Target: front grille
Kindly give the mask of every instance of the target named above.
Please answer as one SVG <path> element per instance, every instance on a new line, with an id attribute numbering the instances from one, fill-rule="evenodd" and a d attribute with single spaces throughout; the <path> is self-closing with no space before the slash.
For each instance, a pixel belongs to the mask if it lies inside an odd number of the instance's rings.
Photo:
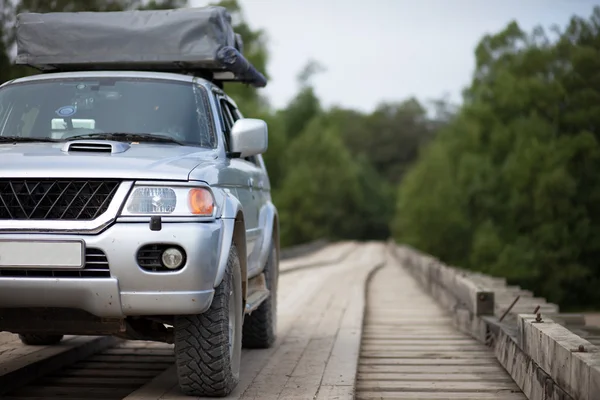
<path id="1" fill-rule="evenodd" d="M 86 251 L 85 265 L 83 269 L 75 270 L 63 270 L 41 269 L 29 268 L 25 269 L 5 268 L 0 268 L 0 277 L 17 277 L 47 278 L 51 277 L 62 278 L 97 278 L 110 277 L 110 273 L 108 260 L 104 252 L 98 249 L 91 248 L 87 248 Z"/>
<path id="2" fill-rule="evenodd" d="M 60 179 L 0 179 L 0 220 L 92 220 L 103 214 L 107 210 L 120 182 L 115 180 L 82 180 Z"/>

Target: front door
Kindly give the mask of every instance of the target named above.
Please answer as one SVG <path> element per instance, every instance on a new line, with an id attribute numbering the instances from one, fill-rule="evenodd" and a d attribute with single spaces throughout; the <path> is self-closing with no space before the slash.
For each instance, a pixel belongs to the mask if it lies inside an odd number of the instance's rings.
<path id="1" fill-rule="evenodd" d="M 259 222 L 259 213 L 262 201 L 262 195 L 260 187 L 263 183 L 262 174 L 262 170 L 259 165 L 250 158 L 243 159 L 239 158 L 231 159 L 230 181 L 234 184 L 238 198 L 243 208 L 246 228 L 246 236 L 247 254 L 250 255 L 254 250 L 255 245 L 262 232 Z M 233 125 L 240 116 L 235 107 L 224 97 L 219 97 L 219 103 L 225 127 L 225 134 L 229 137 Z M 250 270 L 254 266 L 249 266 Z"/>

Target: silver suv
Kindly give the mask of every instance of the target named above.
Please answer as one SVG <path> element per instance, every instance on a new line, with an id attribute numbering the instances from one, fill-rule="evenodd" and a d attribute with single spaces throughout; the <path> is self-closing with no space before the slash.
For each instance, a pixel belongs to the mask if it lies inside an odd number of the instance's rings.
<path id="1" fill-rule="evenodd" d="M 269 179 L 261 154 L 267 150 L 268 134 L 265 121 L 243 117 L 234 101 L 214 82 L 185 74 L 147 71 L 83 71 L 42 74 L 6 82 L 0 89 L 0 331 L 18 333 L 25 344 L 46 345 L 58 343 L 65 334 L 86 335 L 113 335 L 128 339 L 149 340 L 174 343 L 180 386 L 186 394 L 200 396 L 224 396 L 233 390 L 239 378 L 241 348 L 267 348 L 275 341 L 279 238 L 277 210 L 271 200 Z"/>

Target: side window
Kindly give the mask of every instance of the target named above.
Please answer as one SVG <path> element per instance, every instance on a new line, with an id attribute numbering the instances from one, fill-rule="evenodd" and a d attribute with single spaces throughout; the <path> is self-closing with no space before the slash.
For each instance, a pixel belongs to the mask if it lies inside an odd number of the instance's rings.
<path id="1" fill-rule="evenodd" d="M 230 123 L 229 127 L 227 130 L 228 137 L 231 131 L 231 128 L 236 121 L 242 118 L 240 113 L 234 105 L 224 99 L 221 99 L 220 102 L 223 114 L 225 114 L 228 116 Z M 254 155 L 250 157 L 246 157 L 243 159 L 257 166 L 260 166 L 258 161 Z"/>
<path id="2" fill-rule="evenodd" d="M 220 98 L 219 101 L 221 115 L 221 119 L 223 126 L 222 126 L 224 134 L 225 140 L 226 150 L 229 151 L 230 147 L 230 139 L 231 129 L 233 125 L 233 118 L 230 113 L 227 103 L 224 99 Z"/>

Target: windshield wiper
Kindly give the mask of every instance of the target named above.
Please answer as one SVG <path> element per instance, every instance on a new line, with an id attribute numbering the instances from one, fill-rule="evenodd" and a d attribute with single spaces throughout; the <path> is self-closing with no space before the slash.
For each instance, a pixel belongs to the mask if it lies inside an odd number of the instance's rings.
<path id="1" fill-rule="evenodd" d="M 58 140 L 49 138 L 39 137 L 32 137 L 10 136 L 0 136 L 0 142 L 58 142 Z"/>
<path id="2" fill-rule="evenodd" d="M 97 133 L 78 135 L 69 137 L 62 139 L 68 141 L 72 140 L 85 139 L 116 140 L 133 141 L 150 141 L 174 143 L 180 145 L 185 145 L 185 144 L 172 138 L 168 136 L 152 134 L 138 133 L 126 133 L 113 132 L 109 133 Z"/>

